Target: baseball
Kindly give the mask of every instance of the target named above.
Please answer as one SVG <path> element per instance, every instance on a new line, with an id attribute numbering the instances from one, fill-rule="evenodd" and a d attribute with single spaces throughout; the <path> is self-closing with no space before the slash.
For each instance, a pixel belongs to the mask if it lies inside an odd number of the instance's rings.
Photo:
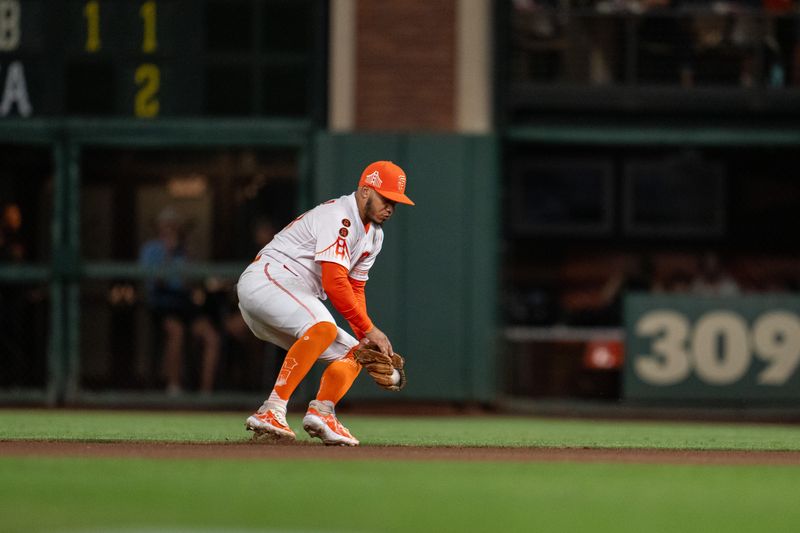
<path id="1" fill-rule="evenodd" d="M 400 381 L 400 374 L 398 370 L 394 368 L 391 377 L 392 385 L 397 385 Z"/>

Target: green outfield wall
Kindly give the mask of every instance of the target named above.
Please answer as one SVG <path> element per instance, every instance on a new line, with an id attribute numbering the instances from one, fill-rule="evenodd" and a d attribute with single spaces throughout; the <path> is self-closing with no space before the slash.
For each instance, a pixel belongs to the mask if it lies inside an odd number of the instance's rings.
<path id="1" fill-rule="evenodd" d="M 314 188 L 313 197 L 320 202 L 353 190 L 363 168 L 371 161 L 387 159 L 399 164 L 408 174 L 407 194 L 416 202 L 415 206 L 400 206 L 385 228 L 384 246 L 367 286 L 368 311 L 378 326 L 388 334 L 398 352 L 407 355 L 409 383 L 402 397 L 485 401 L 494 398 L 497 318 L 498 218 L 498 168 L 496 139 L 490 136 L 440 135 L 341 135 L 321 133 L 315 137 Z M 350 395 L 354 397 L 387 397 L 366 380 L 360 380 Z"/>

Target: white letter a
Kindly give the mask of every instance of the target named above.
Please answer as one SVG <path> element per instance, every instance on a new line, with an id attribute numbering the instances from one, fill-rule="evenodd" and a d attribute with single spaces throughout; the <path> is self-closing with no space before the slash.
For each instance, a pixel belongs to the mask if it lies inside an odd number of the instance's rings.
<path id="1" fill-rule="evenodd" d="M 7 116 L 15 102 L 21 117 L 28 117 L 32 112 L 32 108 L 29 100 L 23 65 L 18 61 L 10 63 L 7 73 L 2 102 L 0 102 L 0 116 Z"/>

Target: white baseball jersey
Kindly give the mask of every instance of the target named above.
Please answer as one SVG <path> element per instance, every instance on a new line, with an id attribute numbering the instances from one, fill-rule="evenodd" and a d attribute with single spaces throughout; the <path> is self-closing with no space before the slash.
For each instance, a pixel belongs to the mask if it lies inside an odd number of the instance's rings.
<path id="1" fill-rule="evenodd" d="M 381 226 L 373 223 L 366 229 L 360 218 L 354 192 L 350 194 L 321 204 L 300 216 L 284 228 L 260 251 L 260 255 L 267 256 L 284 265 L 287 269 L 294 268 L 296 274 L 305 280 L 320 299 L 326 299 L 321 280 L 321 262 L 326 261 L 342 265 L 353 279 L 364 281 L 368 280 L 368 273 L 382 247 L 383 233 Z"/>

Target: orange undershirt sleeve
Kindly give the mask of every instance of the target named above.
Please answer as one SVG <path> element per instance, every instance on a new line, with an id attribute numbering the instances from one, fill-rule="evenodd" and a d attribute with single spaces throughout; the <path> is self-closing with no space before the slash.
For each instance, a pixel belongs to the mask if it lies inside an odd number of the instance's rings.
<path id="1" fill-rule="evenodd" d="M 357 304 L 363 315 L 368 317 L 366 302 L 365 289 L 366 281 L 356 280 L 352 278 L 348 277 L 348 280 L 352 289 Z M 358 339 L 363 338 L 365 331 L 353 329 Z"/>
<path id="2" fill-rule="evenodd" d="M 329 262 L 322 262 L 322 285 L 325 292 L 338 312 L 347 320 L 358 339 L 363 338 L 364 334 L 373 328 L 373 324 L 366 312 L 366 305 L 364 289 L 365 282 L 361 282 L 349 278 L 347 270 L 340 264 Z"/>

